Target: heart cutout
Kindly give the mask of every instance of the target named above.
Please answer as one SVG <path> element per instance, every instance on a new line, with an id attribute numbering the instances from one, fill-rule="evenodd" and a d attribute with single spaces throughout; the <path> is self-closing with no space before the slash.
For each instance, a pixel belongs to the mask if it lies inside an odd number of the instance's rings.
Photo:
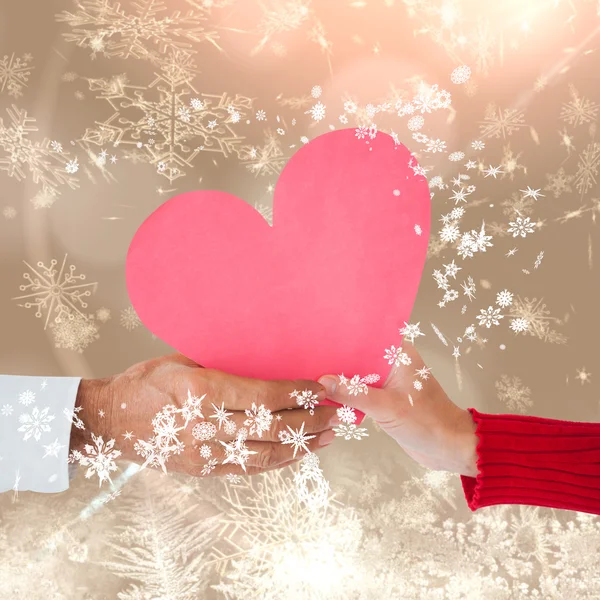
<path id="1" fill-rule="evenodd" d="M 406 147 L 380 131 L 374 138 L 358 139 L 354 129 L 343 129 L 320 135 L 297 151 L 284 168 L 275 187 L 273 227 L 251 205 L 232 195 L 217 191 L 196 191 L 178 195 L 160 206 L 142 223 L 131 242 L 126 261 L 126 282 L 132 305 L 147 328 L 178 351 L 202 365 L 242 376 L 266 379 L 316 379 L 327 372 L 352 376 L 379 373 L 382 386 L 392 365 L 383 357 L 387 348 L 401 345 L 399 330 L 409 320 L 427 253 L 430 223 L 430 194 L 425 176 L 415 173 L 416 161 Z"/>

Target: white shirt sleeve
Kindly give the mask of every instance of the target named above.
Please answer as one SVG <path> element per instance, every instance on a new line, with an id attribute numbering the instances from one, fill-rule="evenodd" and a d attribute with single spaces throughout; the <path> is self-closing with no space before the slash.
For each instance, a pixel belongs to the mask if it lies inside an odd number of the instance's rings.
<path id="1" fill-rule="evenodd" d="M 69 486 L 69 471 L 68 458 L 74 407 L 81 378 L 63 377 L 44 377 L 0 375 L 0 493 L 11 490 L 53 493 L 65 491 Z"/>

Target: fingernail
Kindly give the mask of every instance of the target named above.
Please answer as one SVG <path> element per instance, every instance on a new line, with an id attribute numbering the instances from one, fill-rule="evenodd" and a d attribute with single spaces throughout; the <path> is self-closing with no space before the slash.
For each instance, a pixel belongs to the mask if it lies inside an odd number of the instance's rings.
<path id="1" fill-rule="evenodd" d="M 324 376 L 317 381 L 326 389 L 328 396 L 334 395 L 337 387 L 337 380 L 333 377 L 329 376 Z"/>
<path id="2" fill-rule="evenodd" d="M 336 413 L 330 420 L 328 424 L 329 428 L 331 428 L 337 426 L 341 424 L 341 421 L 339 417 Z"/>
<path id="3" fill-rule="evenodd" d="M 320 446 L 324 446 L 330 444 L 333 440 L 335 437 L 335 432 L 332 430 L 327 430 L 321 434 L 318 441 Z"/>

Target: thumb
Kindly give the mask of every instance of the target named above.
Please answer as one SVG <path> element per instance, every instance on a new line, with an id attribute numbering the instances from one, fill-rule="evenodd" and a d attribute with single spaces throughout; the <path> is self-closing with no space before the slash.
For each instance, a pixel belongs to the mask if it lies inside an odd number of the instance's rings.
<path id="1" fill-rule="evenodd" d="M 377 421 L 385 421 L 390 419 L 393 413 L 391 405 L 393 401 L 392 396 L 384 389 L 368 386 L 366 384 L 354 385 L 349 386 L 342 383 L 339 376 L 329 374 L 321 377 L 318 381 L 325 388 L 328 399 L 338 403 L 346 405 L 361 411 L 372 418 Z"/>

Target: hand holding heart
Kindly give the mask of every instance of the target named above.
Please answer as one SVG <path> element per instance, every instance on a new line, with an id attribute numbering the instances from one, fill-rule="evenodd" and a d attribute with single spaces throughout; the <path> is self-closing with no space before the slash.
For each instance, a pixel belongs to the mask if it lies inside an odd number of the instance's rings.
<path id="1" fill-rule="evenodd" d="M 423 369 L 426 365 L 414 345 L 403 342 L 402 350 L 410 360 L 409 366 L 401 364 L 390 373 L 388 380 L 382 389 L 369 388 L 367 393 L 351 394 L 346 386 L 340 384 L 339 377 L 331 374 L 318 379 L 327 391 L 328 398 L 366 413 L 416 461 L 427 468 L 448 471 L 472 477 L 477 475 L 477 445 L 476 426 L 469 412 L 462 409 L 452 402 L 435 378 L 426 369 L 427 379 L 423 382 L 423 389 L 417 392 L 412 385 L 415 371 Z"/>
<path id="2" fill-rule="evenodd" d="M 149 360 L 133 365 L 124 372 L 106 379 L 82 380 L 78 392 L 76 405 L 80 410 L 86 429 L 72 428 L 71 449 L 82 452 L 86 444 L 92 443 L 90 432 L 102 437 L 105 442 L 115 438 L 122 457 L 141 464 L 154 457 L 153 466 L 197 476 L 252 475 L 291 464 L 301 459 L 307 451 L 314 452 L 332 442 L 335 436 L 332 428 L 337 422 L 336 409 L 330 406 L 316 406 L 312 412 L 299 405 L 292 392 L 310 390 L 317 400 L 326 398 L 321 385 L 313 381 L 265 381 L 240 377 L 201 367 L 182 355 L 176 354 Z M 280 433 L 302 429 L 307 441 L 299 448 L 281 442 Z M 188 427 L 179 416 L 190 394 L 196 399 Z M 258 428 L 253 426 L 252 417 L 255 406 L 262 406 L 271 412 Z M 161 428 L 160 420 L 164 425 L 169 439 L 157 449 L 153 442 Z M 245 428 L 247 433 L 242 444 L 236 443 L 240 431 Z M 214 407 L 221 409 L 219 419 Z"/>

